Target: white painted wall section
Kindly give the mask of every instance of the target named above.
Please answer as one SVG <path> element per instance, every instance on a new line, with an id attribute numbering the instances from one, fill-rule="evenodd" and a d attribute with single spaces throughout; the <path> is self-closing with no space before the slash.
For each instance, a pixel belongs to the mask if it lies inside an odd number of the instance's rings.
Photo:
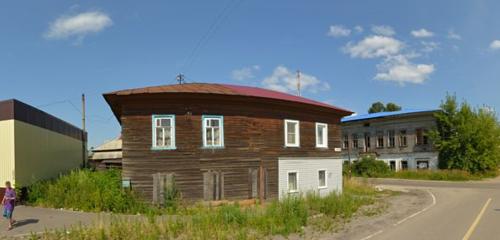
<path id="1" fill-rule="evenodd" d="M 342 158 L 286 158 L 279 158 L 279 199 L 292 195 L 304 194 L 311 191 L 319 193 L 321 196 L 325 196 L 332 192 L 342 193 Z M 292 193 L 288 192 L 288 172 L 297 172 L 298 180 L 297 179 L 298 192 Z M 326 187 L 319 187 L 319 170 L 326 170 Z"/>

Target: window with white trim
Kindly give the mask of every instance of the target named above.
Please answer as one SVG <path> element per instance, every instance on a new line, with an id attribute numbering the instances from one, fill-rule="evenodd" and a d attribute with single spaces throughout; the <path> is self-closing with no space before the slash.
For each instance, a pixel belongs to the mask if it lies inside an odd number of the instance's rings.
<path id="1" fill-rule="evenodd" d="M 343 138 L 343 143 L 342 148 L 344 149 L 348 149 L 349 145 L 349 135 L 347 134 L 345 134 Z"/>
<path id="2" fill-rule="evenodd" d="M 327 187 L 326 174 L 326 170 L 318 170 L 318 187 L 321 188 L 325 188 Z"/>
<path id="3" fill-rule="evenodd" d="M 328 148 L 328 125 L 323 123 L 316 123 L 316 147 L 321 148 Z"/>
<path id="4" fill-rule="evenodd" d="M 162 149 L 175 149 L 175 115 L 153 115 L 153 148 Z"/>
<path id="5" fill-rule="evenodd" d="M 390 147 L 391 148 L 396 146 L 395 141 L 395 130 L 390 130 L 386 131 L 388 132 L 388 147 Z"/>
<path id="6" fill-rule="evenodd" d="M 288 177 L 287 181 L 288 185 L 288 192 L 292 193 L 294 192 L 298 192 L 298 173 L 294 171 L 292 172 L 288 172 Z"/>
<path id="7" fill-rule="evenodd" d="M 288 147 L 299 147 L 300 145 L 300 138 L 299 125 L 299 121 L 295 120 L 285 120 L 285 146 Z"/>
<path id="8" fill-rule="evenodd" d="M 203 119 L 203 146 L 208 148 L 215 147 L 223 147 L 224 145 L 223 122 L 223 117 L 221 116 L 204 116 Z"/>

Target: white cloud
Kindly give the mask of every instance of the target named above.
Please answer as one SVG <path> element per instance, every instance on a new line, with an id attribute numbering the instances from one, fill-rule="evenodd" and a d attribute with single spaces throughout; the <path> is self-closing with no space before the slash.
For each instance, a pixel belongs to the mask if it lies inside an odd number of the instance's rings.
<path id="1" fill-rule="evenodd" d="M 232 71 L 231 75 L 234 80 L 242 81 L 245 80 L 251 79 L 255 77 L 255 75 L 254 75 L 256 71 L 260 70 L 260 66 L 258 65 L 254 65 L 250 67 L 244 67 L 240 69 L 236 69 Z"/>
<path id="2" fill-rule="evenodd" d="M 295 72 L 290 70 L 284 66 L 280 65 L 275 68 L 271 76 L 266 77 L 262 82 L 262 85 L 266 88 L 278 91 L 290 93 L 296 93 L 297 89 L 297 76 Z M 323 90 L 330 90 L 330 85 L 326 82 L 320 80 L 316 77 L 305 73 L 301 73 L 300 78 L 301 85 L 301 89 L 304 93 L 306 91 L 314 93 Z"/>
<path id="3" fill-rule="evenodd" d="M 369 36 L 355 44 L 349 43 L 343 48 L 344 52 L 348 53 L 351 57 L 356 58 L 356 57 L 363 58 L 370 58 L 385 57 L 399 53 L 403 46 L 403 43 L 398 40 L 391 37 L 374 35 L 376 36 Z"/>
<path id="4" fill-rule="evenodd" d="M 371 31 L 378 35 L 390 36 L 393 36 L 395 33 L 394 29 L 390 26 L 384 25 L 374 25 L 376 26 L 372 26 Z"/>
<path id="5" fill-rule="evenodd" d="M 371 59 L 378 58 L 382 60 L 377 66 L 377 72 L 373 78 L 377 80 L 395 82 L 403 85 L 407 83 L 418 84 L 425 82 L 435 70 L 434 64 L 419 64 L 412 62 L 421 56 L 420 52 L 430 53 L 439 47 L 439 43 L 431 41 L 421 41 L 422 49 L 418 51 L 405 44 L 401 41 L 393 37 L 377 35 L 368 36 L 356 43 L 348 43 L 343 49 L 344 53 L 348 54 L 353 58 Z"/>
<path id="6" fill-rule="evenodd" d="M 350 35 L 351 31 L 350 29 L 343 27 L 345 26 L 339 25 L 331 25 L 327 34 L 328 36 L 337 37 L 345 37 Z"/>
<path id="7" fill-rule="evenodd" d="M 422 52 L 428 53 L 432 52 L 437 49 L 439 48 L 439 43 L 432 41 L 422 41 L 421 43 L 423 47 L 422 50 Z"/>
<path id="8" fill-rule="evenodd" d="M 450 39 L 459 40 L 461 40 L 461 35 L 458 34 L 453 31 L 455 30 L 449 30 L 448 32 L 448 36 L 446 36 Z"/>
<path id="9" fill-rule="evenodd" d="M 358 33 L 362 33 L 364 30 L 362 26 L 358 25 L 354 27 L 354 30 Z"/>
<path id="10" fill-rule="evenodd" d="M 418 30 L 415 30 L 411 31 L 411 33 L 414 37 L 419 38 L 426 38 L 434 36 L 434 33 L 430 31 L 423 28 L 422 28 Z"/>
<path id="11" fill-rule="evenodd" d="M 97 33 L 112 25 L 113 23 L 110 17 L 106 14 L 102 12 L 98 11 L 91 11 L 72 15 L 65 15 L 60 17 L 50 24 L 49 28 L 44 36 L 48 39 L 66 39 L 72 37 L 76 37 L 78 41 L 84 40 L 82 39 L 89 34 Z"/>
<path id="12" fill-rule="evenodd" d="M 395 55 L 397 56 L 392 56 L 384 60 L 385 61 L 377 66 L 379 72 L 376 74 L 375 79 L 380 80 L 389 81 L 393 81 L 403 85 L 406 83 L 420 84 L 427 80 L 430 74 L 435 71 L 434 65 L 430 64 L 415 64 L 410 62 L 407 56 L 403 55 Z"/>
<path id="13" fill-rule="evenodd" d="M 495 40 L 493 41 L 492 41 L 490 45 L 490 49 L 495 50 L 500 50 L 500 40 Z"/>

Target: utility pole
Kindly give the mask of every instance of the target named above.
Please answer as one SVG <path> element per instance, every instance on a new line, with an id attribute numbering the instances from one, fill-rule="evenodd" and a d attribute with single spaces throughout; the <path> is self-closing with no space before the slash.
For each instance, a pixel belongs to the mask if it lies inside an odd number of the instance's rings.
<path id="1" fill-rule="evenodd" d="M 86 112 L 85 103 L 85 94 L 82 94 L 82 129 L 85 133 L 86 129 L 86 115 L 85 110 Z"/>
<path id="2" fill-rule="evenodd" d="M 297 70 L 297 95 L 300 96 L 301 96 L 301 78 L 300 80 L 301 75 L 300 70 Z"/>
<path id="3" fill-rule="evenodd" d="M 185 79 L 184 75 L 180 73 L 180 75 L 179 73 L 176 77 L 176 81 L 177 79 L 178 84 L 183 84 L 185 83 Z"/>
<path id="4" fill-rule="evenodd" d="M 87 147 L 87 143 L 86 124 L 86 105 L 85 94 L 82 94 L 82 100 L 81 98 L 82 104 L 82 168 L 84 168 L 86 167 Z"/>

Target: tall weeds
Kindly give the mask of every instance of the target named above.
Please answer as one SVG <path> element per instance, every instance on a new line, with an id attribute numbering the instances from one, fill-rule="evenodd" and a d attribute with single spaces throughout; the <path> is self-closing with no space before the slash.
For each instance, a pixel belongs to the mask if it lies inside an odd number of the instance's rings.
<path id="1" fill-rule="evenodd" d="M 28 188 L 27 200 L 30 204 L 47 207 L 58 208 L 63 208 L 95 212 L 99 212 L 103 211 L 119 213 L 145 213 L 150 210 L 148 206 L 139 200 L 139 199 L 133 192 L 121 188 L 121 176 L 120 172 L 116 170 L 112 170 L 104 172 L 93 172 L 89 170 L 78 170 L 62 176 L 56 180 L 39 182 L 34 184 Z"/>
<path id="2" fill-rule="evenodd" d="M 314 193 L 310 193 L 302 197 L 290 197 L 280 201 L 276 200 L 267 202 L 264 206 L 260 205 L 248 207 L 242 207 L 237 204 L 229 204 L 216 207 L 207 207 L 201 204 L 195 205 L 178 211 L 175 216 L 163 217 L 152 217 L 145 219 L 127 220 L 119 217 L 106 224 L 97 224 L 90 226 L 78 226 L 64 231 L 48 232 L 41 235 L 34 235 L 33 239 L 118 239 L 260 239 L 275 235 L 287 236 L 293 233 L 302 233 L 306 227 L 314 223 L 314 215 L 323 214 L 323 219 L 330 223 L 348 221 L 363 206 L 371 204 L 375 201 L 377 194 L 373 188 L 358 182 L 347 181 L 342 194 L 332 193 L 325 197 L 320 197 Z"/>

